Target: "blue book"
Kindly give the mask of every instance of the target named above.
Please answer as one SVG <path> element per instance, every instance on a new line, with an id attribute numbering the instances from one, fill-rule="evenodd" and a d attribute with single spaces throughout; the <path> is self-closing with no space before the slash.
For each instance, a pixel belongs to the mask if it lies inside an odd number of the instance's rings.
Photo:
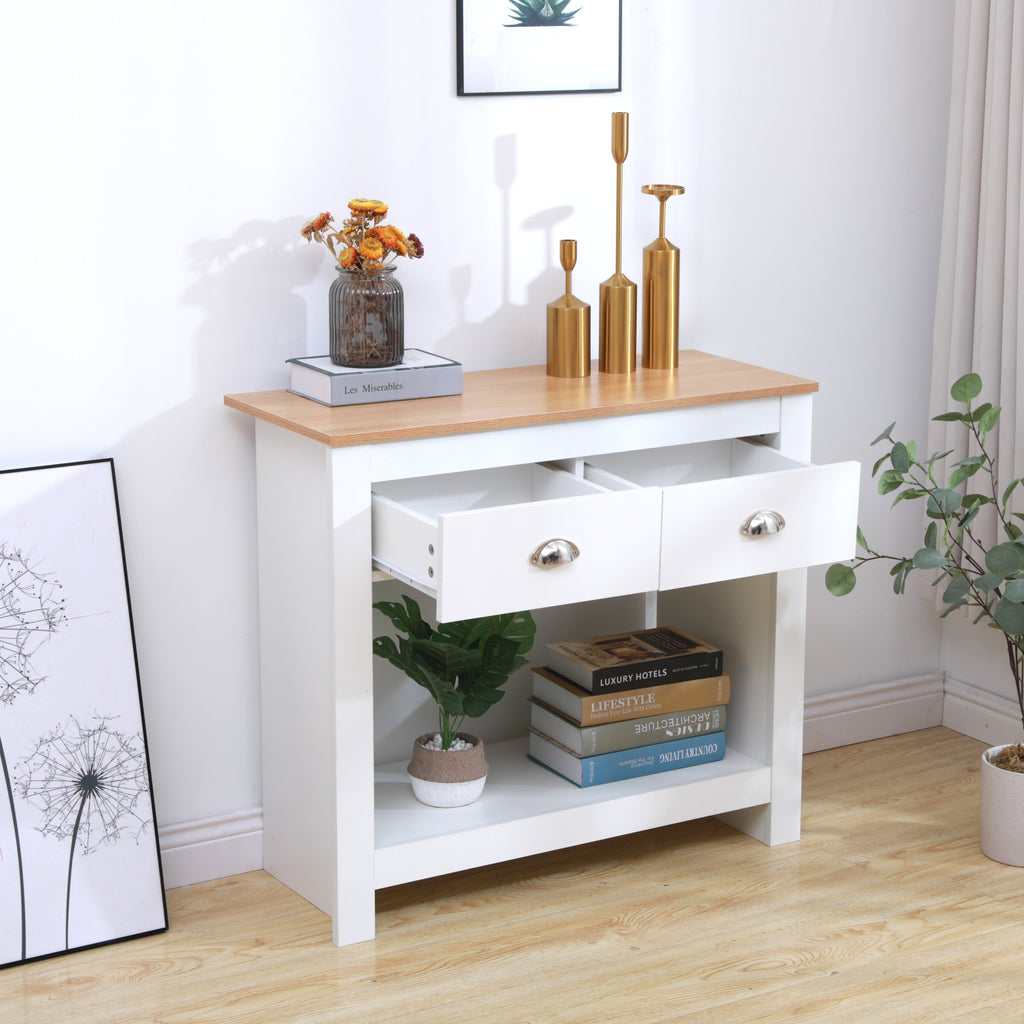
<path id="1" fill-rule="evenodd" d="M 682 738 L 631 749 L 586 756 L 580 756 L 536 730 L 530 729 L 528 757 L 581 787 L 585 787 L 653 774 L 699 764 L 723 760 L 726 748 L 724 731 L 699 736 Z"/>

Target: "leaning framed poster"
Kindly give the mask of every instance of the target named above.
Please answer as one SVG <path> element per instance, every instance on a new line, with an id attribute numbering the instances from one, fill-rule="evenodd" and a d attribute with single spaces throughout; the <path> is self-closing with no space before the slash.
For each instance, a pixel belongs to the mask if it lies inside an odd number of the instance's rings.
<path id="1" fill-rule="evenodd" d="M 620 92 L 622 21 L 621 0 L 456 0 L 457 95 L 472 96 L 538 93 Z"/>
<path id="2" fill-rule="evenodd" d="M 0 894 L 0 967 L 166 930 L 167 916 L 113 461 L 107 459 L 0 472 Z"/>

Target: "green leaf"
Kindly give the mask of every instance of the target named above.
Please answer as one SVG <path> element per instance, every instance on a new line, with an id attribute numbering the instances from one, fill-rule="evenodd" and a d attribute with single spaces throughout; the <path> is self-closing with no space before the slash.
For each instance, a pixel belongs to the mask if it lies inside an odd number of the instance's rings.
<path id="1" fill-rule="evenodd" d="M 1015 488 L 1016 488 L 1024 483 L 1024 478 L 1016 478 L 1010 482 L 1004 490 L 1000 507 L 1005 508 L 1011 495 Z"/>
<path id="2" fill-rule="evenodd" d="M 901 442 L 896 442 L 893 447 L 890 454 L 893 467 L 897 472 L 903 474 L 909 471 L 911 462 L 908 450 L 905 444 Z"/>
<path id="3" fill-rule="evenodd" d="M 924 569 L 932 569 L 945 567 L 948 563 L 945 555 L 938 551 L 933 547 L 922 547 L 913 555 L 913 564 L 915 568 Z"/>
<path id="4" fill-rule="evenodd" d="M 888 427 L 871 442 L 872 446 L 883 440 L 891 440 L 891 430 L 896 426 L 896 421 L 893 421 Z"/>
<path id="5" fill-rule="evenodd" d="M 980 420 L 979 424 L 979 429 L 983 436 L 992 430 L 998 421 L 1001 411 L 1000 407 L 996 406 L 987 409 L 984 415 L 979 418 L 975 413 L 975 418 Z"/>
<path id="6" fill-rule="evenodd" d="M 866 538 L 859 524 L 858 525 L 856 531 L 856 542 L 859 548 L 860 548 L 867 552 L 872 553 L 871 549 L 866 540 Z"/>
<path id="7" fill-rule="evenodd" d="M 928 492 L 918 488 L 907 488 L 899 493 L 892 503 L 892 507 L 904 500 L 916 500 L 921 498 L 927 496 Z"/>
<path id="8" fill-rule="evenodd" d="M 852 591 L 856 584 L 856 575 L 853 567 L 840 563 L 830 565 L 825 575 L 825 583 L 828 590 L 833 596 L 844 596 Z"/>
<path id="9" fill-rule="evenodd" d="M 981 377 L 976 373 L 971 372 L 961 377 L 952 385 L 950 392 L 952 398 L 959 402 L 968 402 L 980 394 L 983 386 Z"/>
<path id="10" fill-rule="evenodd" d="M 879 494 L 884 495 L 890 493 L 903 485 L 903 474 L 895 470 L 888 470 L 883 473 L 879 479 L 878 490 Z"/>
<path id="11" fill-rule="evenodd" d="M 985 565 L 989 572 L 998 575 L 1003 579 L 1009 579 L 1024 570 L 1024 549 L 1012 542 L 1004 542 L 989 549 L 985 557 Z"/>
<path id="12" fill-rule="evenodd" d="M 988 593 L 1004 582 L 1004 578 L 1000 574 L 989 572 L 976 577 L 974 581 L 974 586 L 983 593 Z"/>
<path id="13" fill-rule="evenodd" d="M 1016 579 L 1006 583 L 1003 594 L 1005 600 L 1015 603 L 1024 603 L 1024 579 Z"/>
<path id="14" fill-rule="evenodd" d="M 969 417 L 969 419 L 976 423 L 989 413 L 992 411 L 992 403 L 986 402 L 973 409 Z"/>
<path id="15" fill-rule="evenodd" d="M 994 618 L 998 626 L 1008 635 L 1017 636 L 1024 634 L 1024 605 L 1003 599 L 995 609 Z"/>
<path id="16" fill-rule="evenodd" d="M 948 422 L 969 422 L 968 418 L 965 414 L 951 411 L 932 417 L 933 421 Z"/>
<path id="17" fill-rule="evenodd" d="M 969 580 L 961 573 L 956 573 L 951 580 L 942 596 L 943 602 L 947 604 L 961 604 L 970 592 L 970 587 Z"/>
<path id="18" fill-rule="evenodd" d="M 928 505 L 929 512 L 943 517 L 953 514 L 961 505 L 961 495 L 953 489 L 941 488 L 936 490 L 929 496 Z"/>

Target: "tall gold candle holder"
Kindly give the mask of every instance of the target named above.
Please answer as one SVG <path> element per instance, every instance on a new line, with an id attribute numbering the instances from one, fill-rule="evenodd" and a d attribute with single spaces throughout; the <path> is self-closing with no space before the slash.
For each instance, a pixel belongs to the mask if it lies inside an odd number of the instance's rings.
<path id="1" fill-rule="evenodd" d="M 615 273 L 599 286 L 599 371 L 611 373 L 630 373 L 636 370 L 636 332 L 637 286 L 622 273 L 622 208 L 623 164 L 628 154 L 628 113 L 615 111 L 612 115 L 612 154 L 616 164 L 617 181 L 616 188 L 616 254 Z"/>
<path id="2" fill-rule="evenodd" d="M 643 324 L 642 367 L 653 369 L 674 369 L 678 366 L 679 328 L 679 248 L 665 238 L 666 202 L 669 197 L 685 193 L 684 187 L 676 185 L 655 184 L 642 186 L 642 192 L 656 197 L 659 201 L 659 237 L 643 249 Z"/>
<path id="3" fill-rule="evenodd" d="M 547 305 L 547 374 L 556 377 L 582 377 L 590 374 L 590 305 L 573 296 L 571 286 L 571 273 L 576 264 L 577 252 L 577 240 L 562 239 L 560 243 L 560 260 L 565 273 L 565 295 Z"/>

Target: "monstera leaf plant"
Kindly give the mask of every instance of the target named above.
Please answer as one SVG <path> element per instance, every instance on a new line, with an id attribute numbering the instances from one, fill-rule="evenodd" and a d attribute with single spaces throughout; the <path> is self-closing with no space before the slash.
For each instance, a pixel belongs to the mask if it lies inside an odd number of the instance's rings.
<path id="1" fill-rule="evenodd" d="M 974 621 L 1002 633 L 1023 725 L 1024 721 L 1024 514 L 1012 510 L 1012 498 L 1024 482 L 1021 477 L 1000 483 L 991 438 L 1000 418 L 1000 407 L 977 401 L 983 389 L 982 377 L 972 372 L 955 381 L 950 394 L 960 408 L 936 416 L 934 420 L 958 424 L 963 430 L 967 455 L 948 465 L 951 451 L 933 453 L 924 459 L 914 442 L 894 439 L 892 423 L 872 444 L 885 443 L 886 451 L 873 466 L 880 494 L 893 496 L 893 506 L 904 501 L 924 501 L 926 515 L 921 546 L 911 553 L 899 555 L 882 554 L 873 549 L 858 528 L 858 554 L 852 562 L 832 565 L 826 573 L 826 587 L 835 596 L 847 595 L 856 585 L 857 570 L 871 562 L 889 562 L 895 593 L 904 594 L 908 577 L 916 570 L 932 571 L 943 602 L 942 617 L 964 607 L 974 616 Z M 1017 760 L 1024 772 L 1024 745 L 1012 744 L 1004 750 L 1004 761 Z M 977 528 L 982 519 L 995 526 L 995 541 L 984 542 Z M 949 474 L 944 481 L 939 476 L 943 468 Z"/>
<path id="2" fill-rule="evenodd" d="M 527 664 L 526 655 L 532 647 L 537 627 L 529 612 L 519 612 L 444 623 L 435 628 L 425 621 L 415 600 L 404 594 L 402 602 L 378 602 L 372 606 L 385 615 L 400 634 L 397 641 L 387 634 L 373 639 L 373 654 L 388 661 L 429 692 L 437 706 L 442 749 L 450 750 L 465 719 L 480 717 L 504 696 L 503 686 L 514 672 Z"/>

